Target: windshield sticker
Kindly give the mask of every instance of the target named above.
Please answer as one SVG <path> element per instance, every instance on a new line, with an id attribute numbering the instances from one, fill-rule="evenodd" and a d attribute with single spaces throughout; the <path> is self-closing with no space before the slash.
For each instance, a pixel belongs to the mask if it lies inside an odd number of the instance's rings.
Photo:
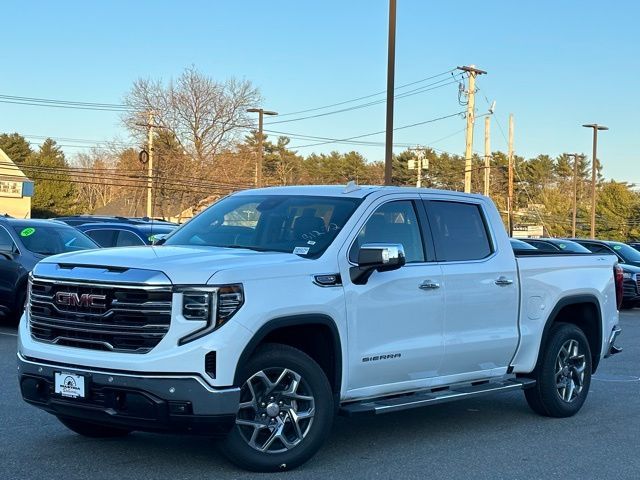
<path id="1" fill-rule="evenodd" d="M 316 243 L 315 241 L 311 240 L 307 241 L 307 244 L 310 245 L 315 245 Z"/>
<path id="2" fill-rule="evenodd" d="M 295 247 L 292 254 L 305 255 L 309 252 L 310 248 L 308 247 Z"/>
<path id="3" fill-rule="evenodd" d="M 559 247 L 562 249 L 566 249 L 566 244 L 561 243 L 560 245 L 559 243 Z"/>
<path id="4" fill-rule="evenodd" d="M 32 235 L 36 231 L 35 228 L 30 227 L 23 229 L 20 233 L 20 235 L 23 237 L 27 237 Z"/>
<path id="5" fill-rule="evenodd" d="M 617 251 L 622 249 L 622 246 L 620 245 L 615 245 L 614 244 L 613 249 Z"/>

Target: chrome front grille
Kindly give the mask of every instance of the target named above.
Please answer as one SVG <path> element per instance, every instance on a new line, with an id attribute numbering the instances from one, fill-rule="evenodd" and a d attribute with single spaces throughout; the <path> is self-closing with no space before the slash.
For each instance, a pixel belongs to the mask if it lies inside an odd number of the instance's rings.
<path id="1" fill-rule="evenodd" d="M 132 353 L 146 353 L 156 346 L 166 334 L 170 326 L 172 292 L 171 287 L 161 286 L 142 286 L 112 285 L 59 281 L 38 278 L 34 278 L 31 283 L 31 291 L 29 307 L 31 336 L 36 340 L 43 342 L 88 349 Z"/>

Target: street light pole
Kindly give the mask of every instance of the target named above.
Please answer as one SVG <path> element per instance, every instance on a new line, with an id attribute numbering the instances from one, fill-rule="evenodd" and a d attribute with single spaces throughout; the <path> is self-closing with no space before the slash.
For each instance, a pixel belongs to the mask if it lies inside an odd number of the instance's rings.
<path id="1" fill-rule="evenodd" d="M 597 138 L 599 130 L 608 130 L 608 127 L 596 124 L 584 124 L 581 126 L 593 129 L 593 142 L 592 165 L 592 175 L 591 196 L 592 200 L 591 211 L 591 215 L 590 238 L 595 239 L 596 194 L 596 182 L 597 160 Z"/>
<path id="2" fill-rule="evenodd" d="M 258 153 L 256 165 L 255 186 L 260 188 L 262 185 L 262 178 L 263 156 L 263 115 L 269 115 L 274 116 L 279 114 L 273 111 L 267 111 L 261 108 L 252 108 L 247 110 L 248 113 L 258 113 L 258 143 L 259 141 L 258 149 Z"/>

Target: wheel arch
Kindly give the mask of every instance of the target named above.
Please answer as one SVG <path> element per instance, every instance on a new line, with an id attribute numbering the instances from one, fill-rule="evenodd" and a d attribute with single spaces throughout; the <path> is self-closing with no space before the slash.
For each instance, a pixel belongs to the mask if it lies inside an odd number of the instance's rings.
<path id="1" fill-rule="evenodd" d="M 548 341 L 550 331 L 552 326 L 557 323 L 562 322 L 576 325 L 582 330 L 587 338 L 591 352 L 592 362 L 592 373 L 595 373 L 600 361 L 602 345 L 602 314 L 599 301 L 595 295 L 585 294 L 587 295 L 574 295 L 563 298 L 559 300 L 550 314 L 543 330 L 535 368 L 538 369 L 541 363 L 543 354 L 543 348 Z"/>
<path id="2" fill-rule="evenodd" d="M 339 331 L 335 322 L 330 316 L 322 314 L 304 314 L 279 317 L 270 320 L 260 327 L 242 351 L 237 364 L 234 376 L 234 385 L 239 387 L 241 368 L 249 359 L 259 346 L 265 343 L 282 343 L 297 348 L 307 354 L 317 362 L 326 374 L 336 399 L 340 396 L 342 377 L 342 348 Z M 307 335 L 301 336 L 303 329 Z"/>

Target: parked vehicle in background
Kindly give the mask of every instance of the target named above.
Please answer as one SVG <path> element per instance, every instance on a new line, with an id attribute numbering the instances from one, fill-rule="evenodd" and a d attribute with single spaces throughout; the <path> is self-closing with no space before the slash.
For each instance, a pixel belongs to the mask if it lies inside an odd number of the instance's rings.
<path id="1" fill-rule="evenodd" d="M 617 305 L 622 296 L 622 275 L 613 256 L 537 252 L 515 255 L 497 209 L 488 197 L 439 190 L 348 186 L 279 187 L 243 191 L 224 197 L 169 236 L 162 247 L 109 249 L 63 255 L 43 260 L 34 269 L 28 308 L 19 327 L 18 358 L 21 392 L 25 401 L 52 414 L 73 432 L 90 437 L 124 436 L 134 430 L 173 431 L 224 437 L 221 448 L 230 460 L 249 470 L 275 471 L 295 468 L 310 458 L 328 438 L 335 414 L 371 416 L 494 393 L 521 390 L 533 411 L 552 418 L 576 415 L 587 398 L 591 377 L 603 359 L 620 351 L 614 343 L 619 333 Z"/>
<path id="2" fill-rule="evenodd" d="M 571 240 L 585 247 L 593 253 L 608 254 L 615 255 L 621 263 L 640 267 L 640 251 L 623 242 L 589 239 L 576 239 Z"/>
<path id="3" fill-rule="evenodd" d="M 635 249 L 639 251 L 640 251 L 640 242 L 628 242 L 628 246 L 629 245 Z"/>
<path id="4" fill-rule="evenodd" d="M 514 251 L 514 252 L 521 251 L 533 250 L 537 250 L 537 248 L 527 243 L 526 243 L 520 239 L 510 238 L 510 243 Z"/>
<path id="5" fill-rule="evenodd" d="M 52 220 L 58 220 L 73 226 L 77 226 L 89 223 L 100 223 L 109 222 L 133 224 L 147 224 L 178 225 L 178 224 L 160 219 L 145 217 L 134 217 L 112 216 L 90 215 L 75 215 L 73 216 L 67 216 L 52 218 Z"/>
<path id="6" fill-rule="evenodd" d="M 523 238 L 522 241 L 527 243 L 542 251 L 562 251 L 568 253 L 592 253 L 589 249 L 573 241 L 569 240 L 553 238 L 539 238 L 533 239 L 527 238 Z"/>
<path id="7" fill-rule="evenodd" d="M 110 223 L 92 222 L 75 227 L 91 238 L 102 247 L 117 247 L 149 245 L 154 244 L 157 234 L 161 239 L 179 227 L 175 225 L 150 223 L 141 224 Z"/>
<path id="8" fill-rule="evenodd" d="M 15 319 L 21 315 L 25 303 L 28 275 L 37 262 L 50 255 L 98 248 L 97 244 L 81 232 L 63 223 L 46 220 L 16 219 L 0 217 L 0 314 L 6 318 Z"/>
<path id="9" fill-rule="evenodd" d="M 640 305 L 640 252 L 632 247 L 624 243 L 615 241 L 608 241 L 589 239 L 572 239 L 577 243 L 583 246 L 593 253 L 610 254 L 616 256 L 623 271 L 624 285 L 624 291 L 623 302 L 621 307 L 626 309 L 635 307 Z"/>

